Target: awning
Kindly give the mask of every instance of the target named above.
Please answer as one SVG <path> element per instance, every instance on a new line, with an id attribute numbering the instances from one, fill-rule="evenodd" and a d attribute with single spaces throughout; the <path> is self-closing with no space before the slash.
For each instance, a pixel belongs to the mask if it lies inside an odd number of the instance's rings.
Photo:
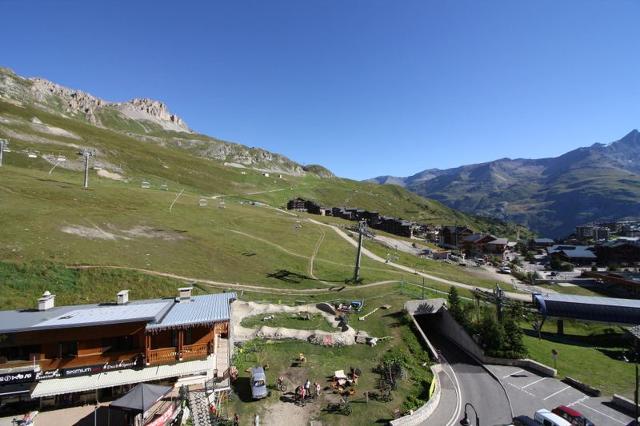
<path id="1" fill-rule="evenodd" d="M 138 411 L 143 413 L 150 409 L 154 404 L 166 395 L 172 390 L 172 386 L 164 386 L 140 383 L 126 394 L 110 404 L 110 407 L 113 407 L 128 410 Z"/>
<path id="2" fill-rule="evenodd" d="M 5 396 L 3 397 L 14 395 L 25 393 L 30 393 L 33 383 L 20 383 L 18 384 L 13 384 L 2 386 L 0 388 L 0 396 Z"/>
<path id="3" fill-rule="evenodd" d="M 36 386 L 31 395 L 32 398 L 44 397 L 72 393 L 81 392 L 129 384 L 140 383 L 174 377 L 179 377 L 205 373 L 209 370 L 213 371 L 215 367 L 215 355 L 210 355 L 206 360 L 186 361 L 171 365 L 163 365 L 148 367 L 138 370 L 121 370 L 105 372 L 99 374 L 76 377 L 52 379 L 40 381 Z"/>

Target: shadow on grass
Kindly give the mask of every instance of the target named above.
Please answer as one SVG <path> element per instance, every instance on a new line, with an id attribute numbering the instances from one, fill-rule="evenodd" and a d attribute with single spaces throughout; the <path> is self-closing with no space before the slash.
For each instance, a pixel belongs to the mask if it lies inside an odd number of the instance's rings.
<path id="1" fill-rule="evenodd" d="M 250 377 L 239 377 L 233 384 L 233 391 L 242 402 L 252 402 L 253 400 L 251 393 L 250 384 Z"/>
<path id="2" fill-rule="evenodd" d="M 269 278 L 274 278 L 284 282 L 299 284 L 306 280 L 313 281 L 322 281 L 335 283 L 339 283 L 343 284 L 345 281 L 337 280 L 326 280 L 313 278 L 306 275 L 298 273 L 283 269 L 281 269 L 266 275 Z"/>

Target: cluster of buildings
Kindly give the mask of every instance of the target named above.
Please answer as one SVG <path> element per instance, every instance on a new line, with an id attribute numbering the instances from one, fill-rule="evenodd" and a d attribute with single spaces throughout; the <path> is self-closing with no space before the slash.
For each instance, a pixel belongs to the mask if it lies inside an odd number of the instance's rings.
<path id="1" fill-rule="evenodd" d="M 182 384 L 214 383 L 222 389 L 228 386 L 228 373 L 230 346 L 230 305 L 236 298 L 235 293 L 227 293 L 193 296 L 190 287 L 180 288 L 177 298 L 128 301 L 128 290 L 119 291 L 114 302 L 71 306 L 55 306 L 55 295 L 45 292 L 34 309 L 0 311 L 0 408 L 11 410 L 41 409 L 45 407 L 61 407 L 92 402 L 125 394 L 139 383 L 151 383 L 178 387 Z"/>
<path id="2" fill-rule="evenodd" d="M 618 221 L 616 222 L 611 222 L 581 225 L 576 227 L 575 233 L 570 237 L 580 242 L 591 242 L 595 243 L 607 241 L 613 237 L 629 237 L 631 238 L 640 237 L 640 221 Z"/>
<path id="3" fill-rule="evenodd" d="M 455 225 L 456 226 L 444 226 L 440 229 L 439 238 L 440 245 L 445 248 L 456 249 L 463 250 L 468 256 L 491 255 L 503 256 L 506 251 L 516 247 L 516 242 L 510 242 L 507 238 L 499 237 L 486 233 L 478 233 L 467 227 Z"/>
<path id="4" fill-rule="evenodd" d="M 354 221 L 365 221 L 369 227 L 400 236 L 411 238 L 424 229 L 427 225 L 420 225 L 413 222 L 398 218 L 380 215 L 378 212 L 355 208 L 339 207 L 322 207 L 313 201 L 297 198 L 288 201 L 287 205 L 287 209 L 325 216 L 332 216 Z"/>

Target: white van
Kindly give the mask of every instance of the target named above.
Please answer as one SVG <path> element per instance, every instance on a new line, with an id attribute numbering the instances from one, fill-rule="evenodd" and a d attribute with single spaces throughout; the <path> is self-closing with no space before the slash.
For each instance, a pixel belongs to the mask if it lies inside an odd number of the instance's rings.
<path id="1" fill-rule="evenodd" d="M 538 424 L 545 426 L 571 426 L 570 422 L 557 415 L 546 409 L 541 409 L 535 412 L 534 419 Z"/>

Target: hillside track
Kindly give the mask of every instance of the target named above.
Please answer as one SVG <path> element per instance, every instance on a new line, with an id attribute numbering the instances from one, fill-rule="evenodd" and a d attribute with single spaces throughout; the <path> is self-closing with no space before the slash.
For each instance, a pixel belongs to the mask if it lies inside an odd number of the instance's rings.
<path id="1" fill-rule="evenodd" d="M 275 293 L 294 296 L 299 295 L 312 295 L 331 294 L 340 291 L 356 290 L 387 285 L 400 283 L 402 281 L 396 280 L 388 280 L 375 282 L 356 286 L 352 285 L 337 285 L 332 288 L 301 289 L 297 290 L 268 286 L 263 286 L 256 284 L 244 284 L 224 282 L 199 278 L 189 277 L 166 272 L 159 271 L 140 268 L 112 265 L 65 265 L 69 269 L 81 270 L 98 269 L 103 269 L 124 270 L 137 272 L 155 276 L 202 284 L 212 287 L 233 289 L 266 294 Z"/>
<path id="2" fill-rule="evenodd" d="M 478 287 L 442 278 L 429 274 L 417 271 L 413 268 L 412 268 L 386 260 L 363 247 L 362 250 L 362 254 L 376 261 L 387 265 L 399 270 L 407 272 L 450 286 L 454 286 L 469 290 L 474 290 Z M 357 248 L 357 242 L 346 233 L 334 225 L 327 224 L 311 219 L 307 219 L 312 223 L 328 227 L 332 229 L 341 237 Z M 513 300 L 517 300 L 523 302 L 531 302 L 531 296 L 526 294 L 522 294 L 510 292 L 504 292 L 507 297 Z M 490 292 L 493 290 L 488 289 L 478 288 L 483 291 Z"/>

